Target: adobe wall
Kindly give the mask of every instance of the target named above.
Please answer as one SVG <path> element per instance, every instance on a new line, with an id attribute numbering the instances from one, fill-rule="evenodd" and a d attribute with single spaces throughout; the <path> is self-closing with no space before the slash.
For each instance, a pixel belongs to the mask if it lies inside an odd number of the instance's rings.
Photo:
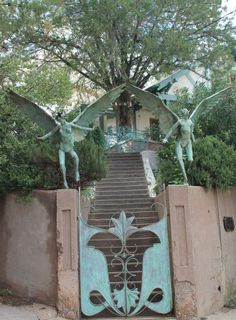
<path id="1" fill-rule="evenodd" d="M 0 198 L 0 285 L 11 289 L 17 294 L 21 296 L 33 298 L 34 300 L 52 305 L 56 305 L 57 293 L 57 258 L 56 235 L 56 191 L 47 192 L 41 191 L 35 191 L 32 196 L 32 200 L 27 203 L 17 195 L 11 194 Z"/>
<path id="2" fill-rule="evenodd" d="M 47 191 L 36 191 L 32 193 L 32 199 L 28 202 L 20 201 L 20 197 L 14 194 L 10 194 L 0 199 L 0 288 L 8 288 L 21 297 L 26 297 L 31 298 L 36 301 L 50 305 L 56 306 L 61 316 L 72 319 L 77 319 L 79 314 L 79 290 L 78 267 L 78 237 L 77 219 L 79 206 L 78 195 L 78 191 L 70 189 L 66 190 Z"/>
<path id="3" fill-rule="evenodd" d="M 236 231 L 230 232 L 226 232 L 223 225 L 223 220 L 224 216 L 229 217 L 233 217 L 235 225 L 236 227 L 236 188 L 231 188 L 230 190 L 223 192 L 218 190 L 217 193 L 218 206 L 219 206 L 220 235 L 222 254 L 223 265 L 224 271 L 225 290 L 224 295 L 224 301 L 227 305 L 233 293 L 235 296 L 236 288 Z"/>
<path id="4" fill-rule="evenodd" d="M 165 203 L 168 209 L 170 233 L 170 239 L 173 273 L 173 281 L 175 305 L 177 319 L 193 319 L 213 313 L 221 308 L 227 301 L 232 293 L 236 288 L 236 264 L 235 260 L 236 246 L 236 232 L 225 232 L 223 225 L 223 218 L 225 215 L 234 217 L 236 222 L 236 189 L 232 189 L 226 192 L 212 190 L 207 192 L 203 187 L 178 186 L 169 186 L 166 191 L 157 197 L 157 201 Z"/>

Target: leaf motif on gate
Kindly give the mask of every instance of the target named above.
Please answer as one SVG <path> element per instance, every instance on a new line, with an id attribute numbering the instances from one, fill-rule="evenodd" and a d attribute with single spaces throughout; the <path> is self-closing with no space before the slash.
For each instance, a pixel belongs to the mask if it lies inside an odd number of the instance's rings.
<path id="1" fill-rule="evenodd" d="M 116 218 L 112 218 L 111 221 L 113 222 L 114 226 L 115 227 L 109 228 L 109 232 L 113 234 L 121 240 L 122 244 L 124 244 L 124 243 L 130 235 L 137 231 L 138 228 L 134 226 L 132 226 L 132 224 L 134 220 L 134 216 L 127 218 L 125 213 L 126 212 L 122 211 L 121 212 L 118 219 Z"/>
<path id="2" fill-rule="evenodd" d="M 129 314 L 130 311 L 132 307 L 136 307 L 137 303 L 135 302 L 139 300 L 139 294 L 140 294 L 137 288 L 130 289 L 127 285 L 123 285 L 125 286 L 121 290 L 117 289 L 114 289 L 113 294 L 114 300 L 116 303 L 117 308 L 123 308 L 124 312 Z"/>

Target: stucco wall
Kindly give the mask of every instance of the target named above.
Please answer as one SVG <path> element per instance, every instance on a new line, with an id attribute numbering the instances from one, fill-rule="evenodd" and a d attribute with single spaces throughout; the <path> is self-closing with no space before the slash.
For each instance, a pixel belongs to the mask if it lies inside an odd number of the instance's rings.
<path id="1" fill-rule="evenodd" d="M 195 319 L 195 317 L 203 317 L 220 309 L 227 301 L 232 293 L 236 288 L 236 264 L 235 260 L 236 248 L 236 231 L 230 232 L 225 231 L 223 225 L 223 216 L 233 216 L 236 221 L 236 189 L 231 189 L 225 192 L 213 190 L 209 191 L 201 187 L 179 186 L 169 186 L 166 191 L 158 196 L 157 200 L 167 205 L 169 217 L 170 237 L 172 255 L 173 275 L 175 306 L 177 319 Z"/>
<path id="2" fill-rule="evenodd" d="M 232 232 L 226 232 L 223 225 L 223 219 L 226 215 L 226 217 L 233 217 L 235 225 L 236 227 L 236 187 L 224 192 L 218 190 L 217 192 L 218 208 L 219 206 L 220 235 L 221 245 L 224 276 L 225 285 L 224 292 L 224 299 L 226 305 L 234 292 L 235 295 L 236 289 L 236 230 Z"/>
<path id="3" fill-rule="evenodd" d="M 57 259 L 56 236 L 56 191 L 50 192 L 38 191 L 33 193 L 31 202 L 25 203 L 20 197 L 12 194 L 5 197 L 0 197 L 0 285 L 11 289 L 18 295 L 32 298 L 40 302 L 55 305 L 57 293 Z"/>

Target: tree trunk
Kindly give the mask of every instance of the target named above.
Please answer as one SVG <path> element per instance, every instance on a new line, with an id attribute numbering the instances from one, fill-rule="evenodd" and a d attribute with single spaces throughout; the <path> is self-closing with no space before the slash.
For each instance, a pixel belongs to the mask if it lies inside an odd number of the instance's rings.
<path id="1" fill-rule="evenodd" d="M 118 126 L 120 126 L 131 127 L 132 123 L 132 106 L 130 93 L 126 91 L 124 91 L 117 100 L 115 106 L 115 111 L 117 118 L 117 122 Z"/>

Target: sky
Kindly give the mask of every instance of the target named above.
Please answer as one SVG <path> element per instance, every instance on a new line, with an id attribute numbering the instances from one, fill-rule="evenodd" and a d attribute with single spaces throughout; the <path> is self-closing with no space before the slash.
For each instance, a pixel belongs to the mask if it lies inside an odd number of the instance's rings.
<path id="1" fill-rule="evenodd" d="M 236 0 L 223 0 L 222 3 L 222 5 L 227 7 L 227 12 L 232 12 L 230 11 L 236 10 Z M 236 14 L 233 15 L 232 13 L 232 17 L 234 16 L 233 23 L 236 27 Z"/>

